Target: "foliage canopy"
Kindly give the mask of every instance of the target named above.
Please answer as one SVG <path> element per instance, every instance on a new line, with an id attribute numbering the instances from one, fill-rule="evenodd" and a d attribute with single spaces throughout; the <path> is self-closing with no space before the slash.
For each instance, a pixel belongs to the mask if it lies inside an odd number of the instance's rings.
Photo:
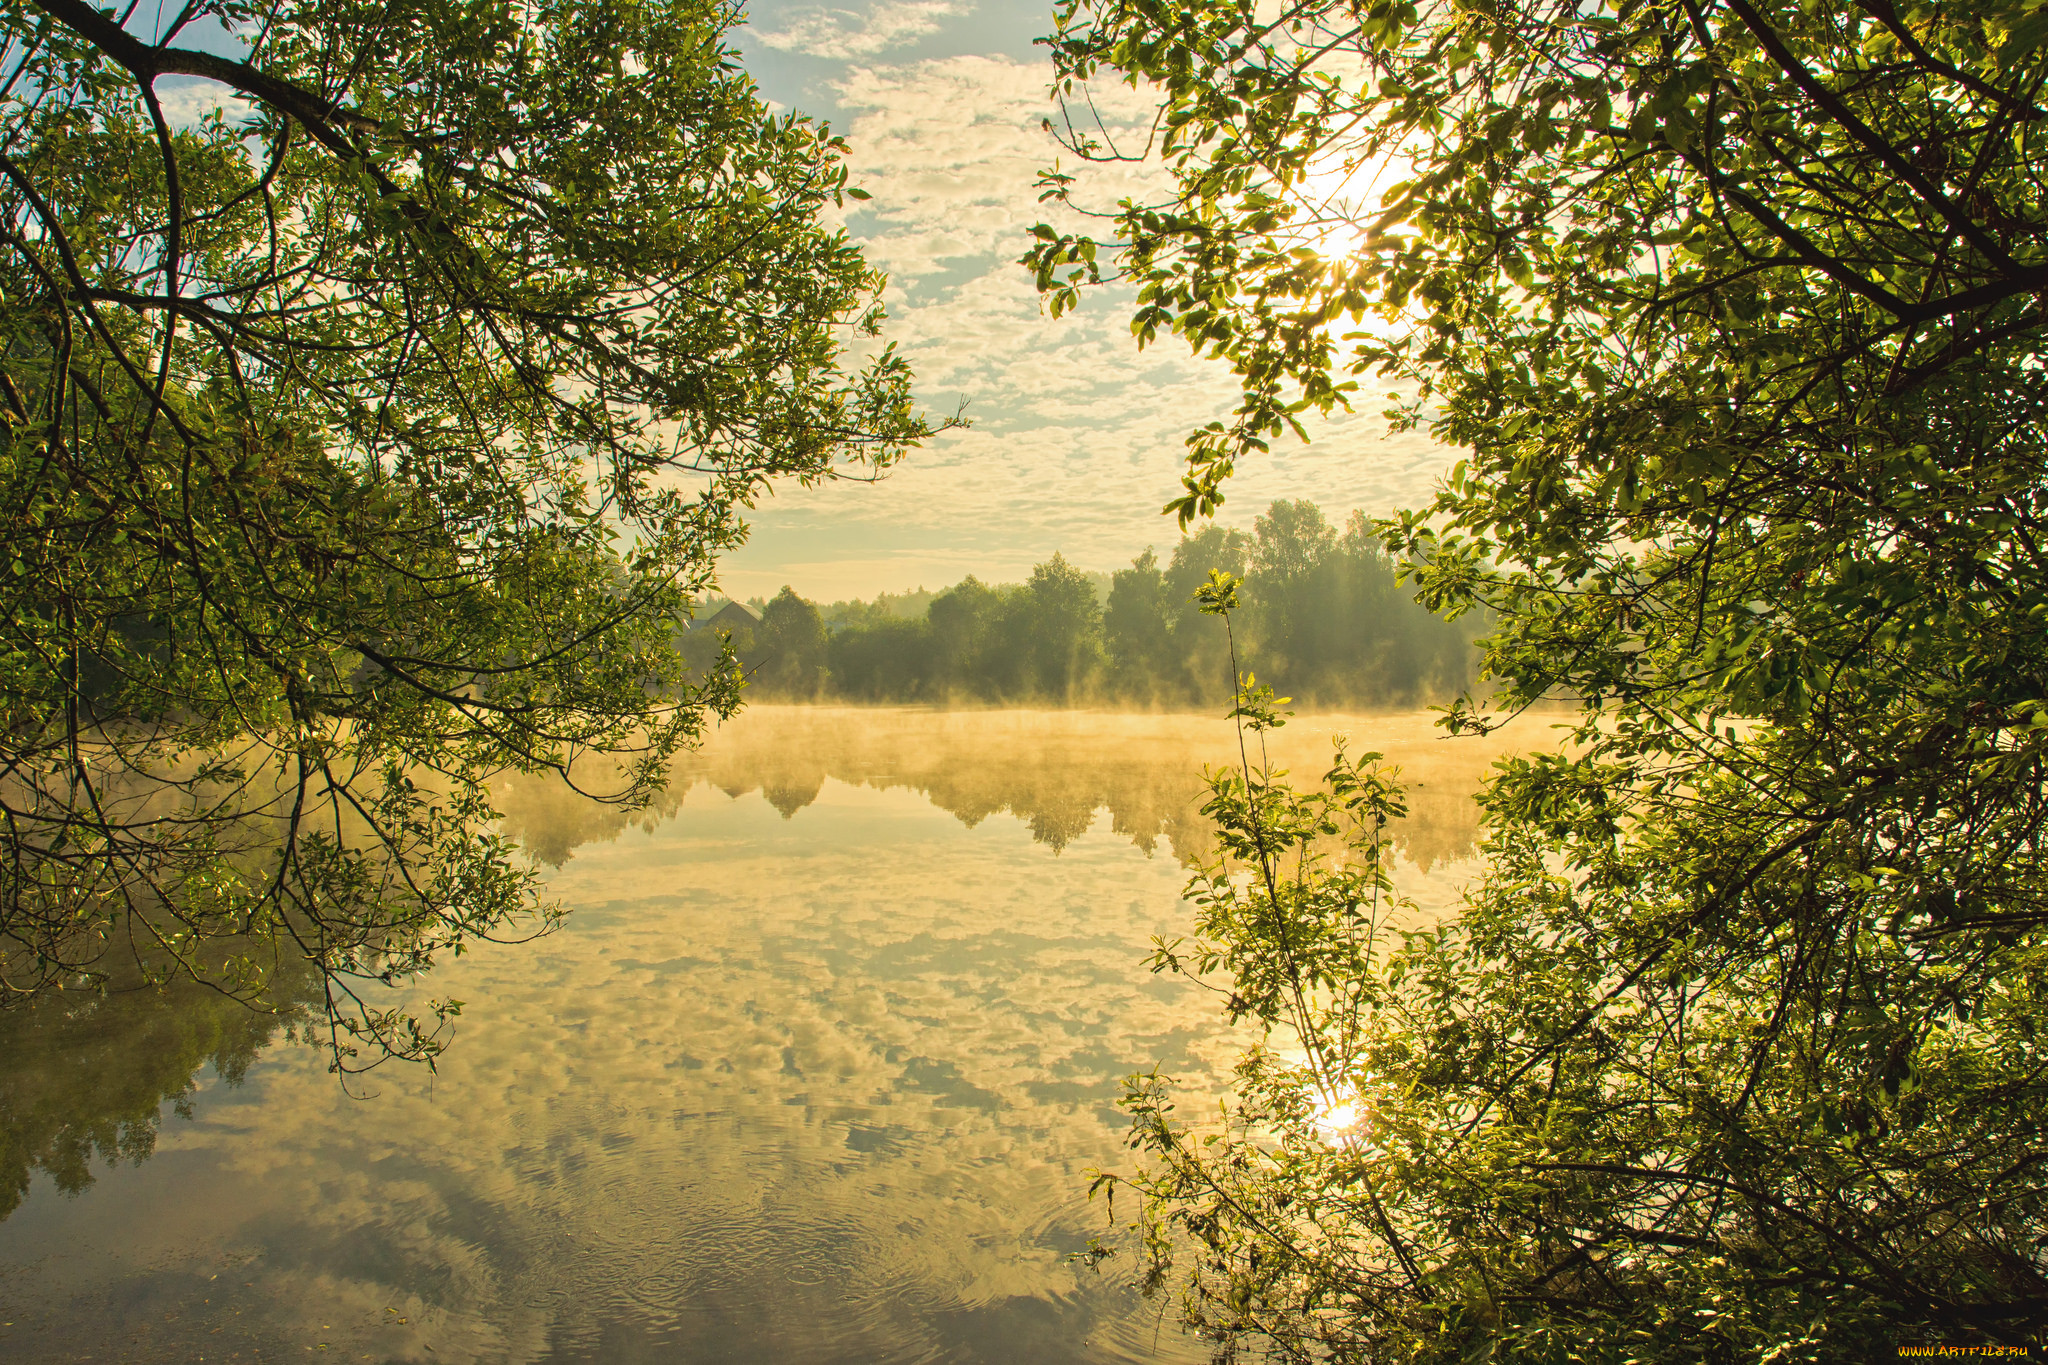
<path id="1" fill-rule="evenodd" d="M 731 668 L 686 676 L 670 643 L 677 621 L 745 530 L 738 513 L 779 475 L 810 481 L 886 466 L 930 428 L 910 407 L 907 370 L 888 350 L 849 370 L 846 350 L 877 329 L 879 278 L 824 217 L 847 191 L 841 144 L 820 124 L 767 110 L 724 40 L 739 11 L 722 0 L 326 0 L 202 3 L 114 17 L 82 0 L 39 0 L 0 9 L 0 708 L 0 988 L 11 996 L 99 977 L 112 948 L 255 995 L 277 951 L 324 968 L 338 1047 L 431 1054 L 431 1032 L 354 997 L 350 978 L 401 976 L 471 937 L 544 922 L 522 859 L 492 832 L 492 774 L 567 768 L 584 751 L 630 755 L 621 801 L 644 799 L 675 750 L 736 697 Z M 260 947 L 204 968 L 194 944 L 223 934 Z M 227 97 L 226 111 L 180 119 L 198 89 Z"/>
<path id="2" fill-rule="evenodd" d="M 1487 658 L 1499 708 L 1566 696 L 1583 707 L 1566 749 L 1505 764 L 1487 793 L 1491 860 L 1460 919 L 1401 943 L 1361 932 L 1354 871 L 1378 875 L 1369 832 L 1349 864 L 1302 863 L 1294 795 L 1252 764 L 1217 812 L 1240 829 L 1239 866 L 1303 868 L 1298 876 L 1215 879 L 1201 889 L 1209 949 L 1177 951 L 1163 965 L 1290 979 L 1290 991 L 1233 998 L 1307 1053 L 1255 1052 L 1222 1147 L 1205 1149 L 1177 1124 L 1158 1085 L 1136 1095 L 1156 1252 L 1192 1238 L 1190 1310 L 1230 1340 L 1264 1338 L 1290 1356 L 1648 1360 L 1867 1359 L 1914 1333 L 2037 1345 L 2048 1322 L 2048 1201 L 2040 1116 L 2048 1110 L 2048 893 L 2041 860 L 2048 730 L 2048 463 L 2043 288 L 2048 282 L 2048 12 L 1992 3 L 1795 5 L 1754 0 L 1459 4 L 1069 0 L 1052 43 L 1063 90 L 1109 76 L 1156 84 L 1169 196 L 1121 205 L 1103 242 L 1043 230 L 1031 260 L 1057 308 L 1105 277 L 1134 281 L 1140 339 L 1171 331 L 1233 367 L 1244 393 L 1235 418 L 1193 434 L 1183 518 L 1214 509 L 1234 462 L 1305 419 L 1392 384 L 1396 424 L 1424 423 L 1466 453 L 1430 505 L 1381 526 L 1431 606 L 1498 610 Z M 1452 728 L 1492 723 L 1465 703 Z"/>

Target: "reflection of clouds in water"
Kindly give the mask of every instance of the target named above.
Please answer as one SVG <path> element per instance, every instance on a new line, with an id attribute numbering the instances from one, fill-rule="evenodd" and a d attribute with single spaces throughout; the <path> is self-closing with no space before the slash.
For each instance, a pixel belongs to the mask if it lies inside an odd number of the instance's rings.
<path id="1" fill-rule="evenodd" d="M 470 1002 L 441 1074 L 378 1072 L 369 1101 L 345 1100 L 309 1051 L 267 1053 L 241 1088 L 204 1087 L 192 1123 L 167 1123 L 149 1164 L 112 1170 L 76 1201 L 38 1186 L 7 1228 L 0 1288 L 14 1306 L 10 1358 L 63 1359 L 128 1343 L 147 1358 L 330 1346 L 383 1359 L 998 1360 L 1199 1358 L 1169 1330 L 1153 1357 L 1154 1306 L 1065 1260 L 1106 1223 L 1080 1200 L 1088 1167 L 1126 1162 L 1114 1102 L 1123 1074 L 1159 1063 L 1192 1095 L 1219 1089 L 1237 1047 L 1199 992 L 1141 970 L 1148 937 L 1185 931 L 1181 866 L 1149 850 L 1194 848 L 1200 763 L 1227 758 L 1228 731 L 1179 717 L 760 711 L 723 730 L 660 807 L 635 817 L 534 785 L 514 790 L 509 828 L 557 866 L 552 890 L 577 913 L 558 935 L 447 961 L 427 988 Z M 1413 719 L 1344 722 L 1359 743 L 1385 749 L 1431 792 L 1465 791 L 1491 754 L 1425 768 L 1426 731 Z M 1428 834 L 1417 821 L 1408 846 L 1449 886 L 1470 826 Z M 1279 760 L 1317 770 L 1329 725 L 1289 726 Z"/>
<path id="2" fill-rule="evenodd" d="M 555 880 L 579 915 L 554 938 L 450 962 L 431 985 L 472 1002 L 441 1076 L 380 1072 L 374 1100 L 347 1102 L 307 1055 L 272 1056 L 240 1091 L 209 1091 L 194 1124 L 169 1127 L 150 1165 L 108 1173 L 85 1200 L 30 1199 L 11 1245 L 93 1249 L 8 1275 L 11 1297 L 45 1304 L 49 1316 L 163 1343 L 211 1334 L 208 1276 L 241 1257 L 220 1343 L 331 1344 L 396 1359 L 528 1359 L 650 1351 L 675 1359 L 1030 1359 L 1143 1357 L 1151 1321 L 1116 1280 L 1099 1281 L 1062 1259 L 1102 1227 L 1100 1211 L 1076 1207 L 1087 1166 L 1121 1159 L 1120 1125 L 1106 1113 L 1123 1073 L 1158 1060 L 1199 1084 L 1225 1057 L 1203 1002 L 1162 990 L 1135 967 L 1146 936 L 1174 923 L 1179 870 L 1109 838 L 1085 839 L 1054 860 L 1007 820 L 968 830 L 918 797 L 831 784 L 796 823 L 754 799 L 715 803 L 578 856 Z"/>

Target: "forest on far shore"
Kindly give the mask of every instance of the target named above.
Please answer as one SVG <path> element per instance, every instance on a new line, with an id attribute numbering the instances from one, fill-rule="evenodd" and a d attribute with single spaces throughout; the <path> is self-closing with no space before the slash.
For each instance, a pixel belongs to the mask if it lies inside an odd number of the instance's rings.
<path id="1" fill-rule="evenodd" d="M 1085 572 L 1056 553 L 1019 585 L 990 585 L 972 576 L 945 590 L 818 606 L 787 588 L 757 607 L 760 624 L 731 631 L 755 695 L 780 700 L 1076 704 L 1098 702 L 1151 706 L 1213 705 L 1231 696 L 1228 644 L 1221 620 L 1201 614 L 1191 597 L 1213 568 L 1244 577 L 1243 608 L 1235 619 L 1239 665 L 1298 701 L 1325 706 L 1409 706 L 1447 698 L 1474 684 L 1484 621 L 1474 614 L 1449 622 L 1417 605 L 1362 513 L 1353 511 L 1340 531 L 1310 500 L 1275 501 L 1249 533 L 1212 524 L 1178 542 L 1165 560 L 1150 549 L 1114 575 Z M 699 670 L 716 660 L 721 631 L 698 628 L 683 638 L 684 652 Z"/>

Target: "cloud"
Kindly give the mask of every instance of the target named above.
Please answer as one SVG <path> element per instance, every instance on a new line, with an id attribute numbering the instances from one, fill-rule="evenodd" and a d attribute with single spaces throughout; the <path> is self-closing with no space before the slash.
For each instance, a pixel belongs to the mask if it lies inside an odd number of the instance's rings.
<path id="1" fill-rule="evenodd" d="M 1091 568 L 1119 568 L 1149 545 L 1169 546 L 1179 531 L 1158 509 L 1179 492 L 1186 434 L 1210 420 L 1228 420 L 1240 397 L 1231 373 L 1167 336 L 1141 352 L 1129 330 L 1132 292 L 1108 287 L 1056 321 L 1047 315 L 1027 271 L 1018 264 L 1041 220 L 1071 231 L 1091 224 L 1076 208 L 1040 201 L 1039 172 L 1053 166 L 1077 176 L 1076 202 L 1098 206 L 1166 193 L 1171 183 L 1155 159 L 1075 164 L 1045 125 L 1066 123 L 1043 59 L 1004 51 L 934 57 L 868 56 L 909 25 L 967 13 L 979 34 L 996 16 L 963 0 L 867 9 L 782 11 L 763 17 L 775 44 L 836 52 L 840 65 L 794 102 L 829 117 L 847 139 L 849 180 L 873 197 L 849 206 L 842 222 L 889 278 L 887 339 L 912 363 L 926 409 L 948 415 L 964 402 L 974 428 L 936 438 L 875 486 L 784 487 L 755 511 L 750 544 L 723 559 L 720 579 L 730 592 L 771 595 L 785 584 L 816 600 L 947 585 L 968 574 L 1014 582 L 1056 550 Z M 1311 497 L 1336 519 L 1355 507 L 1380 515 L 1425 501 L 1451 455 L 1422 436 L 1385 439 L 1383 423 L 1368 414 L 1320 426 L 1311 445 L 1289 442 L 1238 469 L 1221 520 L 1244 527 L 1275 498 Z M 1079 108 L 1134 159 L 1144 150 L 1158 102 L 1150 90 L 1113 84 L 1086 92 Z"/>
<path id="2" fill-rule="evenodd" d="M 224 85 L 195 78 L 177 81 L 166 79 L 157 85 L 156 92 L 167 122 L 173 129 L 196 128 L 214 111 L 221 111 L 230 124 L 252 112 L 254 105 Z"/>
<path id="3" fill-rule="evenodd" d="M 865 12 L 817 7 L 791 12 L 781 28 L 756 31 L 755 38 L 767 47 L 827 60 L 842 60 L 873 55 L 909 44 L 937 30 L 944 19 L 965 14 L 969 8 L 958 0 L 887 0 L 870 6 Z"/>
<path id="4" fill-rule="evenodd" d="M 731 591 L 772 594 L 784 583 L 821 600 L 951 583 L 971 571 L 987 579 L 1019 579 L 1056 549 L 1089 568 L 1119 567 L 1148 545 L 1170 545 L 1179 532 L 1158 510 L 1178 489 L 1188 431 L 1231 414 L 1239 393 L 1227 367 L 1194 357 L 1178 338 L 1163 337 L 1142 352 L 1129 332 L 1130 291 L 1105 288 L 1056 321 L 1045 314 L 1028 272 L 1014 261 L 1029 248 L 1031 224 L 1048 218 L 1069 228 L 1083 223 L 1077 212 L 1039 203 L 1035 175 L 1061 152 L 1043 122 L 1051 114 L 1045 67 L 997 55 L 957 57 L 851 68 L 832 86 L 846 114 L 852 178 L 875 195 L 849 223 L 872 261 L 891 273 L 889 337 L 912 363 L 927 407 L 948 414 L 964 401 L 975 428 L 937 438 L 876 486 L 786 490 L 758 510 L 751 545 L 726 559 L 721 578 Z M 1245 526 L 1275 498 L 1311 497 L 1335 518 L 1356 507 L 1378 515 L 1424 500 L 1448 459 L 1441 447 L 1418 435 L 1388 440 L 1378 419 L 1361 415 L 1322 426 L 1311 445 L 1282 442 L 1271 456 L 1245 463 L 1229 487 L 1223 521 Z M 1166 186 L 1157 165 L 1076 166 L 1087 203 L 1154 194 Z M 1120 136 L 1140 146 L 1154 104 L 1142 90 L 1094 91 L 1097 109 Z"/>
<path id="5" fill-rule="evenodd" d="M 1044 66 L 999 56 L 965 55 L 913 63 L 856 67 L 832 85 L 841 105 L 852 113 L 850 172 L 875 198 L 867 206 L 871 226 L 866 242 L 871 258 L 902 282 L 943 271 L 951 260 L 1017 257 L 1027 248 L 1033 223 L 1062 214 L 1059 206 L 1040 204 L 1036 177 L 1060 157 L 1061 149 L 1044 123 L 1059 112 L 1047 94 L 1049 72 Z M 1159 189 L 1166 183 L 1156 166 L 1087 167 L 1089 195 L 1106 201 Z M 1125 132 L 1149 117 L 1153 102 L 1141 92 L 1118 86 L 1095 94 L 1107 120 Z"/>
<path id="6" fill-rule="evenodd" d="M 1116 1263 L 1098 1278 L 1063 1255 L 1104 1228 L 1082 1171 L 1121 1160 L 1124 1122 L 1112 1108 L 1122 1074 L 1163 1062 L 1194 1097 L 1219 1090 L 1238 1042 L 1201 991 L 1161 992 L 1134 964 L 1177 919 L 1181 867 L 1099 829 L 1054 857 L 1020 820 L 995 816 L 970 830 L 918 794 L 832 782 L 792 821 L 760 798 L 694 788 L 676 816 L 579 849 L 549 888 L 578 910 L 565 931 L 535 944 L 478 944 L 425 987 L 472 1002 L 440 1071 L 379 1072 L 370 1101 L 347 1100 L 312 1049 L 272 1048 L 241 1089 L 208 1086 L 190 1122 L 166 1123 L 156 1161 L 111 1169 L 79 1199 L 36 1191 L 46 1241 L 0 1247 L 11 1299 L 35 1305 L 53 1357 L 146 1340 L 153 1358 L 195 1358 L 296 1340 L 391 1361 L 542 1361 L 577 1343 L 649 1342 L 647 1358 L 950 1359 L 972 1354 L 943 1334 L 966 1313 L 1034 1310 L 1017 1319 L 1043 1335 L 1050 1313 L 1073 1343 L 1121 1330 L 1136 1341 L 1105 1356 L 1148 1359 L 1152 1317 Z M 1029 735 L 1004 746 L 1011 762 L 1044 762 Z"/>

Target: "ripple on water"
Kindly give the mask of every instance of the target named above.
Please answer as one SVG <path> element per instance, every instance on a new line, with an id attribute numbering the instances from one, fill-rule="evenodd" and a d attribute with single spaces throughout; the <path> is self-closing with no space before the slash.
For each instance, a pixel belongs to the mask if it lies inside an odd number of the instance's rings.
<path id="1" fill-rule="evenodd" d="M 0 1295 L 16 1325 L 0 1353 L 13 1360 L 297 1358 L 316 1348 L 383 1361 L 998 1362 L 1199 1360 L 1207 1353 L 1173 1327 L 1170 1305 L 1136 1295 L 1128 1256 L 1092 1273 L 1071 1260 L 1108 1222 L 1085 1198 L 1088 1168 L 1128 1163 L 1115 1100 L 1123 1074 L 1162 1064 L 1194 1095 L 1222 1084 L 1236 1046 L 1206 1000 L 1142 970 L 1151 936 L 1185 932 L 1181 888 L 1201 761 L 1225 756 L 1173 737 L 1182 721 L 842 714 L 758 716 L 714 739 L 697 773 L 725 790 L 685 784 L 641 822 L 534 790 L 509 793 L 509 829 L 558 862 L 553 891 L 577 910 L 564 931 L 538 944 L 482 947 L 438 972 L 430 991 L 468 1002 L 440 1076 L 379 1072 L 371 1099 L 344 1098 L 312 1052 L 273 1045 L 239 1087 L 202 1083 L 188 1120 L 166 1119 L 154 1159 L 95 1170 L 92 1188 L 66 1198 L 41 1174 L 0 1237 Z M 1407 845 L 1443 890 L 1471 836 L 1413 723 L 1416 741 L 1371 737 L 1432 784 Z M 62 1096 L 62 1058 L 44 1088 Z"/>

